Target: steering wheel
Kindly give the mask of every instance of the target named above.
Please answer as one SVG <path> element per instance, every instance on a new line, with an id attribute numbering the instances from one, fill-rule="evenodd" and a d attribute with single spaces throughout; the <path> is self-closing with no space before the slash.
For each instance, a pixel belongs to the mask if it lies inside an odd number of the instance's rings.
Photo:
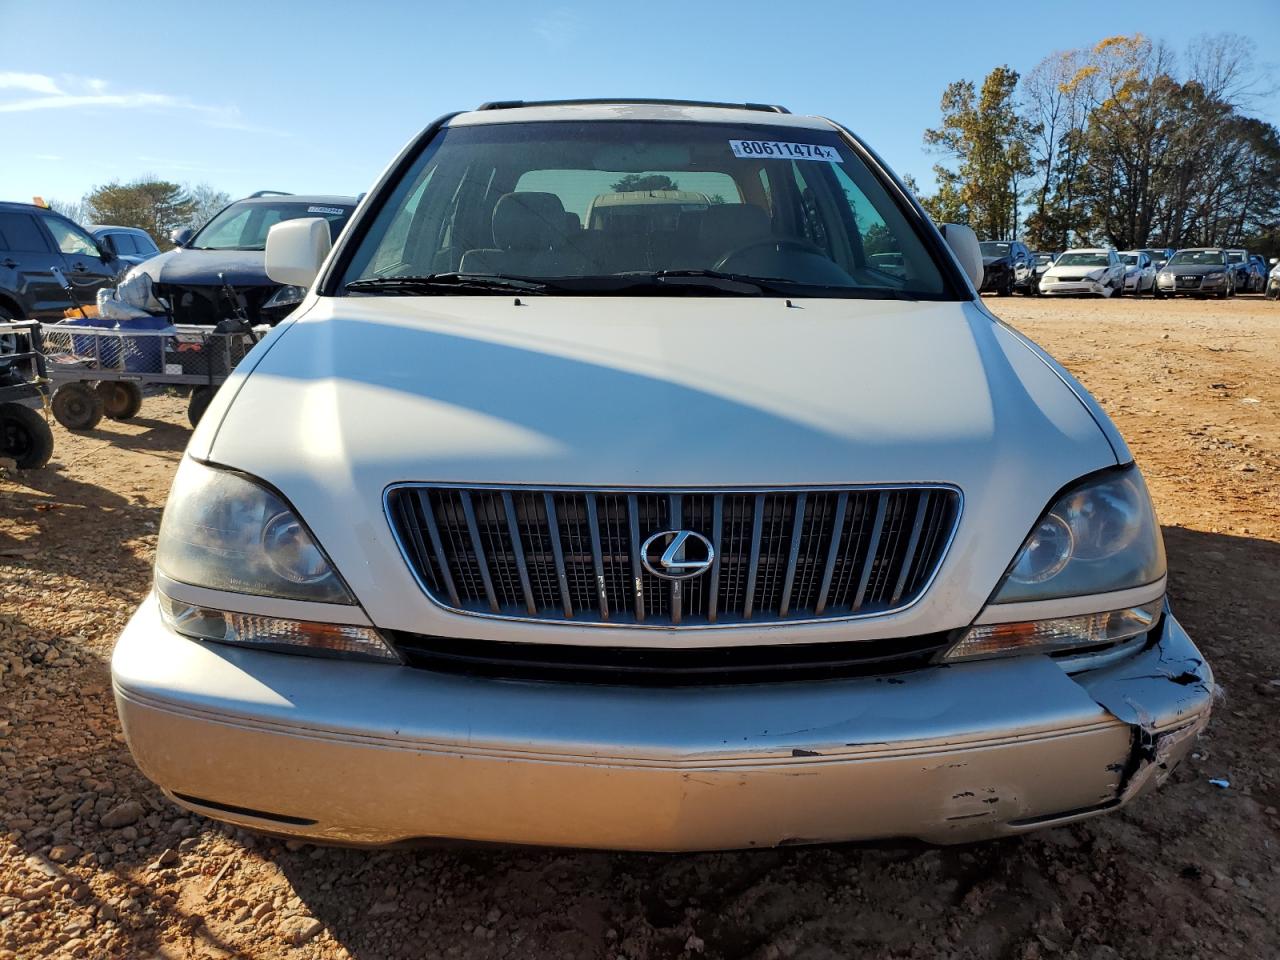
<path id="1" fill-rule="evenodd" d="M 815 254 L 824 258 L 828 257 L 827 252 L 811 242 L 798 238 L 768 238 L 750 242 L 733 249 L 721 257 L 712 268 L 718 271 L 724 271 L 726 264 L 734 258 L 761 247 L 771 247 L 779 251 L 785 248 L 804 253 Z"/>

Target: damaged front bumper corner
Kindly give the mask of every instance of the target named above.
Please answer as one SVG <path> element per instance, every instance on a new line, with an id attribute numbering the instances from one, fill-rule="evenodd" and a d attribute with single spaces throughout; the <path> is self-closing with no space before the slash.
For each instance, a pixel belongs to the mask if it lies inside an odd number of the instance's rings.
<path id="1" fill-rule="evenodd" d="M 1158 641 L 1134 656 L 1106 668 L 1076 675 L 1075 679 L 1097 703 L 1133 729 L 1134 749 L 1116 805 L 1122 805 L 1165 782 L 1208 722 L 1216 689 L 1211 668 L 1166 606 Z"/>

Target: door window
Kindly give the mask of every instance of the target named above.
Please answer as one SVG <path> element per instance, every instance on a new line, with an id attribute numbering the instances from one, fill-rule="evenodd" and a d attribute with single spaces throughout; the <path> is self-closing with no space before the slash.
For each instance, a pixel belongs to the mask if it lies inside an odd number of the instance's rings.
<path id="1" fill-rule="evenodd" d="M 51 252 L 48 242 L 33 218 L 28 214 L 0 213 L 0 250 L 19 252 L 34 252 L 47 253 Z"/>
<path id="2" fill-rule="evenodd" d="M 40 216 L 52 235 L 57 246 L 63 254 L 74 255 L 99 256 L 99 250 L 88 234 L 70 222 L 60 217 L 45 215 Z"/>

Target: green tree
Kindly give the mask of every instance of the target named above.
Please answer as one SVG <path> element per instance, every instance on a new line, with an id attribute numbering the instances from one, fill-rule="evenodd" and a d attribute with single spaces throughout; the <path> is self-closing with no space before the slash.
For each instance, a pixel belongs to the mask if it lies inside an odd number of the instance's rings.
<path id="1" fill-rule="evenodd" d="M 613 192 L 667 190 L 679 190 L 678 184 L 665 174 L 646 174 L 630 173 L 624 175 L 611 185 Z"/>
<path id="2" fill-rule="evenodd" d="M 83 199 L 92 222 L 141 228 L 158 240 L 166 238 L 173 229 L 189 224 L 195 210 L 195 203 L 185 188 L 178 184 L 145 176 L 128 183 L 112 182 L 95 188 Z"/>
<path id="3" fill-rule="evenodd" d="M 949 156 L 955 162 L 955 170 L 940 164 L 935 168 L 940 190 L 932 205 L 940 213 L 958 213 L 977 233 L 990 238 L 1011 238 L 1017 235 L 1020 216 L 1020 182 L 1032 173 L 1028 127 L 1018 110 L 1015 97 L 1019 74 L 1007 66 L 999 66 L 989 73 L 978 90 L 971 81 L 961 80 L 948 85 L 941 99 L 942 125 L 925 131 L 925 144 Z"/>

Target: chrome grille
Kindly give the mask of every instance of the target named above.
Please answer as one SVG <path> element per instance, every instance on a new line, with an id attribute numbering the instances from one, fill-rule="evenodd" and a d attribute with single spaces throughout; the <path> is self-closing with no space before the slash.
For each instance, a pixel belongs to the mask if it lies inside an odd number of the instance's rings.
<path id="1" fill-rule="evenodd" d="M 954 488 L 931 486 L 811 490 L 706 492 L 540 490 L 401 485 L 387 493 L 388 516 L 409 565 L 424 590 L 442 605 L 477 614 L 590 623 L 696 626 L 767 621 L 797 621 L 881 614 L 907 606 L 922 594 L 938 569 L 959 519 L 960 496 Z M 653 533 L 689 529 L 709 538 L 716 560 L 705 575 L 681 582 L 657 578 L 642 566 L 639 548 Z"/>

